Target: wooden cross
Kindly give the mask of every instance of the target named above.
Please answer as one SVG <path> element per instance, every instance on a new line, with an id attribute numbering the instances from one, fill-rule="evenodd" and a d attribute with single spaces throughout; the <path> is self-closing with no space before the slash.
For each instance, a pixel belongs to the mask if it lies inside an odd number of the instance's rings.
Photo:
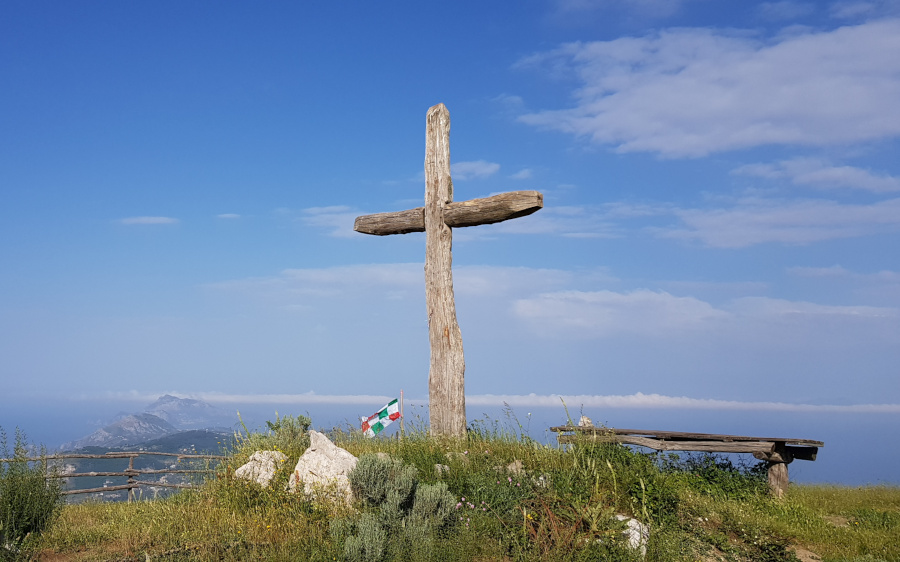
<path id="1" fill-rule="evenodd" d="M 426 303 L 431 353 L 429 379 L 429 416 L 432 435 L 464 437 L 466 430 L 464 383 L 465 363 L 460 329 L 457 322 L 452 281 L 452 228 L 494 223 L 531 214 L 543 207 L 543 195 L 536 191 L 509 192 L 489 197 L 454 203 L 450 167 L 449 137 L 450 125 L 449 111 L 442 103 L 428 109 L 426 120 L 425 190 L 425 206 L 403 211 L 360 216 L 355 219 L 354 231 L 367 234 L 380 235 L 401 234 L 424 231 L 426 236 L 425 278 L 426 284 Z"/>

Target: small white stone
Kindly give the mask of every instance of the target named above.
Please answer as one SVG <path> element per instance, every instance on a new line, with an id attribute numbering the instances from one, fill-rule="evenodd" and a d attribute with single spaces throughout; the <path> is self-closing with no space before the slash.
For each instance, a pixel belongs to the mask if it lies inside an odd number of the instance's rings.
<path id="1" fill-rule="evenodd" d="M 629 547 L 633 549 L 640 549 L 642 558 L 646 556 L 647 545 L 649 538 L 649 528 L 636 519 L 623 515 L 618 514 L 615 516 L 617 520 L 626 522 L 627 527 L 622 533 L 627 539 Z"/>

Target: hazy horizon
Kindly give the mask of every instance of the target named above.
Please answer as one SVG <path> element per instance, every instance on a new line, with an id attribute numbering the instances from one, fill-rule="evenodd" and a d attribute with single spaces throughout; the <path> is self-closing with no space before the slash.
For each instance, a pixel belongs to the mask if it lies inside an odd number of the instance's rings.
<path id="1" fill-rule="evenodd" d="M 900 477 L 894 468 L 900 460 L 900 452 L 882 444 L 891 441 L 894 431 L 886 422 L 892 414 L 852 412 L 717 409 L 699 410 L 680 408 L 622 406 L 601 408 L 567 401 L 566 405 L 572 418 L 587 414 L 598 425 L 616 427 L 810 439 L 825 441 L 815 462 L 795 461 L 789 467 L 792 481 L 803 483 L 826 483 L 852 486 L 886 484 L 900 486 Z M 0 425 L 11 438 L 17 424 L 33 443 L 42 443 L 51 449 L 65 442 L 81 438 L 111 422 L 119 413 L 137 413 L 147 408 L 154 400 L 144 401 L 133 395 L 133 399 L 57 400 L 42 409 L 33 404 L 1 404 Z M 238 412 L 249 429 L 264 429 L 265 420 L 274 420 L 275 415 L 310 415 L 315 429 L 352 426 L 358 428 L 358 417 L 376 412 L 384 403 L 377 397 L 362 397 L 354 403 L 326 402 L 277 402 L 271 396 L 251 402 L 227 401 L 213 404 L 224 417 L 231 416 L 233 430 L 240 430 Z M 555 436 L 548 428 L 567 423 L 564 405 L 505 405 L 474 396 L 468 408 L 470 423 L 496 424 L 508 430 L 524 429 L 529 436 L 545 444 L 555 444 Z M 422 425 L 428 419 L 424 400 L 406 399 L 406 423 Z M 391 424 L 384 434 L 389 436 L 399 431 L 399 424 Z M 744 455 L 746 462 L 757 462 L 749 455 Z"/>

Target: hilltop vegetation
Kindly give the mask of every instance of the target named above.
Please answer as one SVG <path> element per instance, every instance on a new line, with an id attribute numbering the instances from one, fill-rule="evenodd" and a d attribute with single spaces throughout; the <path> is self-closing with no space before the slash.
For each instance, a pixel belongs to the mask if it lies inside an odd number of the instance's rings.
<path id="1" fill-rule="evenodd" d="M 400 439 L 364 439 L 356 432 L 331 431 L 333 441 L 361 458 L 369 476 L 356 474 L 371 489 L 354 508 L 320 505 L 283 491 L 292 468 L 306 447 L 303 432 L 309 420 L 287 417 L 270 424 L 266 433 L 241 433 L 229 458 L 201 488 L 162 500 L 131 503 L 68 505 L 42 535 L 27 543 L 29 554 L 38 560 L 426 560 L 615 560 L 642 560 L 640 551 L 628 547 L 616 514 L 631 516 L 650 526 L 645 561 L 776 561 L 813 560 L 809 551 L 826 561 L 874 562 L 900 560 L 900 490 L 893 488 L 839 488 L 792 485 L 785 500 L 775 500 L 766 493 L 765 473 L 758 465 L 738 466 L 721 457 L 643 454 L 616 444 L 577 443 L 564 449 L 545 445 L 491 423 L 475 427 L 464 441 L 433 439 L 421 428 Z M 278 449 L 290 457 L 268 489 L 234 477 L 234 470 L 259 449 Z M 390 459 L 378 461 L 369 455 L 386 452 Z M 373 484 L 374 480 L 387 482 L 381 489 Z"/>

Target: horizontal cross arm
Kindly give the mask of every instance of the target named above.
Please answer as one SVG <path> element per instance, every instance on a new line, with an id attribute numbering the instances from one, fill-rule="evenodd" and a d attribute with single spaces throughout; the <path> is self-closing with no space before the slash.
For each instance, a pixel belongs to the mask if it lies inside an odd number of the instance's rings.
<path id="1" fill-rule="evenodd" d="M 451 227 L 456 228 L 500 222 L 532 214 L 543 207 L 543 197 L 539 191 L 518 191 L 503 193 L 489 197 L 460 202 L 448 203 L 443 212 L 444 222 Z M 425 231 L 424 206 L 413 209 L 360 216 L 355 219 L 354 230 L 366 234 L 380 235 L 401 234 Z"/>
<path id="2" fill-rule="evenodd" d="M 444 221 L 447 225 L 455 228 L 496 223 L 528 215 L 540 210 L 543 206 L 543 195 L 537 191 L 517 191 L 503 193 L 489 197 L 459 202 L 450 203 L 444 210 Z"/>
<path id="3" fill-rule="evenodd" d="M 425 231 L 424 207 L 419 207 L 412 209 L 395 212 L 389 212 L 360 216 L 355 219 L 354 230 L 361 233 L 383 236 L 393 234 L 402 234 Z"/>

